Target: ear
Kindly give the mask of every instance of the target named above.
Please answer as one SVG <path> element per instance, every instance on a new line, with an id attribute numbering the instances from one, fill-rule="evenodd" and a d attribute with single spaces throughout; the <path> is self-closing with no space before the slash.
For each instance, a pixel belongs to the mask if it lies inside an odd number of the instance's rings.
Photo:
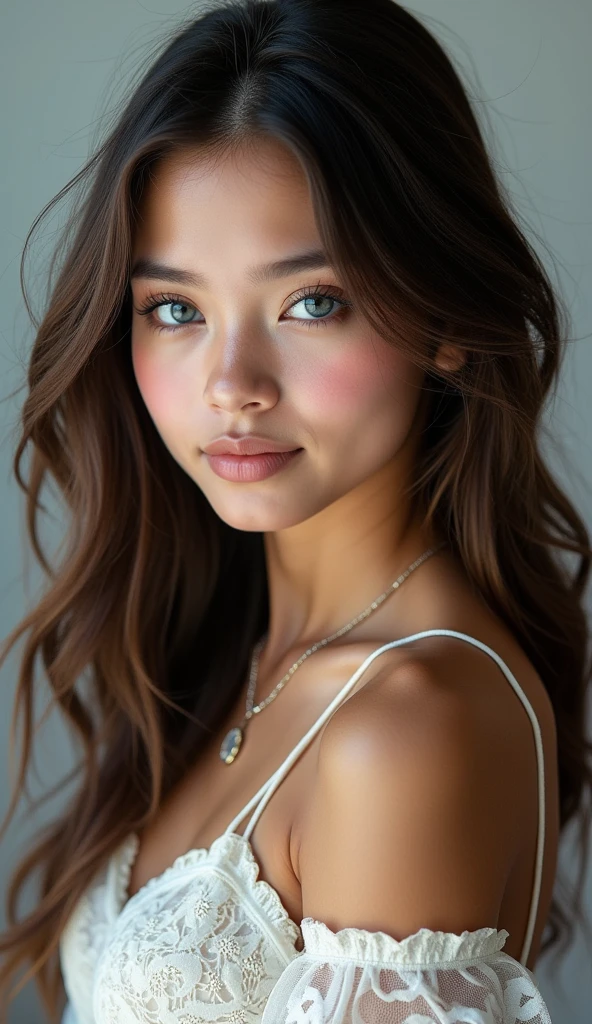
<path id="1" fill-rule="evenodd" d="M 461 366 L 465 364 L 466 360 L 466 353 L 454 343 L 448 342 L 440 344 L 434 360 L 437 368 L 445 371 L 452 372 L 459 370 Z"/>

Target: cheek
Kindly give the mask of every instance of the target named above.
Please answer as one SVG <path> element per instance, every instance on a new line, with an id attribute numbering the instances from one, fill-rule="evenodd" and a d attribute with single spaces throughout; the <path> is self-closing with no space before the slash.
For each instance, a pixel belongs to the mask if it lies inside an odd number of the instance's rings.
<path id="1" fill-rule="evenodd" d="M 381 409 L 391 409 L 414 404 L 417 396 L 414 368 L 397 352 L 391 349 L 384 352 L 379 348 L 368 345 L 341 354 L 334 362 L 314 366 L 315 370 L 305 382 L 306 395 L 312 415 L 314 410 L 325 419 L 346 419 L 354 421 L 358 417 L 374 416 Z"/>
<path id="2" fill-rule="evenodd" d="M 376 381 L 366 358 L 360 353 L 343 354 L 335 363 L 316 365 L 314 374 L 306 382 L 307 392 L 315 408 L 331 411 L 358 401 L 364 401 L 365 397 L 376 387 Z"/>
<path id="3" fill-rule="evenodd" d="M 175 371 L 174 367 L 166 366 L 152 357 L 149 349 L 142 346 L 132 344 L 132 361 L 137 384 L 145 404 L 152 418 L 157 425 L 164 427 L 174 419 L 175 410 L 180 410 L 183 406 L 183 389 L 188 387 L 188 376 Z"/>

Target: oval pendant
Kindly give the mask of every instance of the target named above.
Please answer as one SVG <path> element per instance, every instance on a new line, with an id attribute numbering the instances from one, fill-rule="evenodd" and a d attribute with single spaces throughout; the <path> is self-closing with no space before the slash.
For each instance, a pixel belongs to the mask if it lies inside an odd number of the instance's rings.
<path id="1" fill-rule="evenodd" d="M 227 765 L 233 762 L 239 751 L 243 738 L 243 733 L 241 727 L 236 727 L 229 730 L 222 743 L 219 756 Z"/>

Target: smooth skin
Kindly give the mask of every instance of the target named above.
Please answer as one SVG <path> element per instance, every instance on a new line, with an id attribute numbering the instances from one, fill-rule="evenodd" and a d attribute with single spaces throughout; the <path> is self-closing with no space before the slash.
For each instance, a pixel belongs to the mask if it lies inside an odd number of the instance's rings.
<path id="1" fill-rule="evenodd" d="M 238 530 L 264 532 L 270 599 L 269 637 L 260 661 L 256 701 L 262 700 L 309 645 L 333 633 L 370 604 L 425 550 L 438 541 L 413 516 L 407 495 L 424 417 L 423 371 L 372 330 L 347 297 L 332 266 L 316 266 L 265 279 L 252 268 L 322 249 L 305 177 L 295 156 L 270 138 L 214 161 L 198 150 L 168 156 L 156 167 L 144 194 L 133 249 L 132 359 L 138 388 L 165 445 L 222 519 Z M 485 926 L 509 930 L 505 951 L 519 957 L 528 915 L 536 843 L 537 781 L 534 739 L 526 711 L 490 657 L 460 639 L 435 637 L 389 652 L 377 659 L 275 792 L 251 838 L 263 877 L 275 887 L 293 919 L 311 916 L 335 929 L 350 926 L 384 931 L 399 939 L 423 927 L 459 932 Z M 367 620 L 305 661 L 278 697 L 249 724 L 244 748 L 230 768 L 217 758 L 222 735 L 244 715 L 244 693 L 187 778 L 177 786 L 143 836 L 130 881 L 130 894 L 188 848 L 210 844 L 284 758 L 369 653 L 390 640 L 425 629 L 450 628 L 474 635 L 504 657 L 529 697 L 541 724 L 547 771 L 547 839 L 543 888 L 529 967 L 533 965 L 552 890 L 557 842 L 557 776 L 553 711 L 542 682 L 507 628 L 485 606 L 447 549 L 424 562 Z M 296 461 L 261 482 L 224 481 L 212 471 L 201 447 L 225 432 L 251 432 L 304 449 Z M 436 356 L 436 368 L 459 368 L 464 357 L 445 339 Z M 333 298 L 297 299 L 300 289 L 318 287 Z M 139 313 L 152 296 L 163 302 L 150 316 Z"/>

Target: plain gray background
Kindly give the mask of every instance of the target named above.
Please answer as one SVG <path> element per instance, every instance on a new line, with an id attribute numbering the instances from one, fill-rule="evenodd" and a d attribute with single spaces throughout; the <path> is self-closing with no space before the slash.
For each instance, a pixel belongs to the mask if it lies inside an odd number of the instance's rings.
<path id="1" fill-rule="evenodd" d="M 405 6 L 434 20 L 426 22 L 466 70 L 465 81 L 489 120 L 486 130 L 500 176 L 511 191 L 516 211 L 553 252 L 554 260 L 531 234 L 571 310 L 573 338 L 558 394 L 547 416 L 555 440 L 544 444 L 552 466 L 590 526 L 592 522 L 591 299 L 592 261 L 590 178 L 592 159 L 590 107 L 591 81 L 592 0 L 416 0 Z M 4 638 L 34 599 L 42 580 L 26 550 L 22 500 L 10 469 L 24 391 L 12 398 L 9 394 L 23 383 L 32 334 L 19 290 L 19 258 L 26 233 L 38 211 L 80 169 L 115 100 L 125 91 L 126 82 L 171 23 L 200 7 L 167 0 L 17 0 L 4 0 L 0 44 L 2 168 L 0 214 L 0 340 L 2 384 L 0 466 L 2 485 L 0 636 Z M 555 981 L 541 958 L 535 971 L 555 1024 L 583 1024 L 590 1021 L 592 953 L 579 933 Z M 31 793 L 35 795 L 69 769 L 71 749 L 60 722 L 51 716 L 39 737 Z M 8 876 L 36 827 L 58 810 L 54 803 L 26 818 L 20 812 L 0 847 L 0 888 L 3 897 Z M 6 810 L 9 781 L 7 743 L 16 671 L 14 655 L 3 668 L 0 691 L 0 814 Z M 43 296 L 43 276 L 61 218 L 53 214 L 38 235 L 27 277 L 37 312 Z M 13 1005 L 9 1024 L 45 1024 L 31 983 Z M 569 834 L 561 846 L 560 863 L 571 869 L 573 853 Z M 58 513 L 43 532 L 50 544 L 61 536 Z M 592 920 L 592 867 L 587 876 L 586 910 Z"/>

